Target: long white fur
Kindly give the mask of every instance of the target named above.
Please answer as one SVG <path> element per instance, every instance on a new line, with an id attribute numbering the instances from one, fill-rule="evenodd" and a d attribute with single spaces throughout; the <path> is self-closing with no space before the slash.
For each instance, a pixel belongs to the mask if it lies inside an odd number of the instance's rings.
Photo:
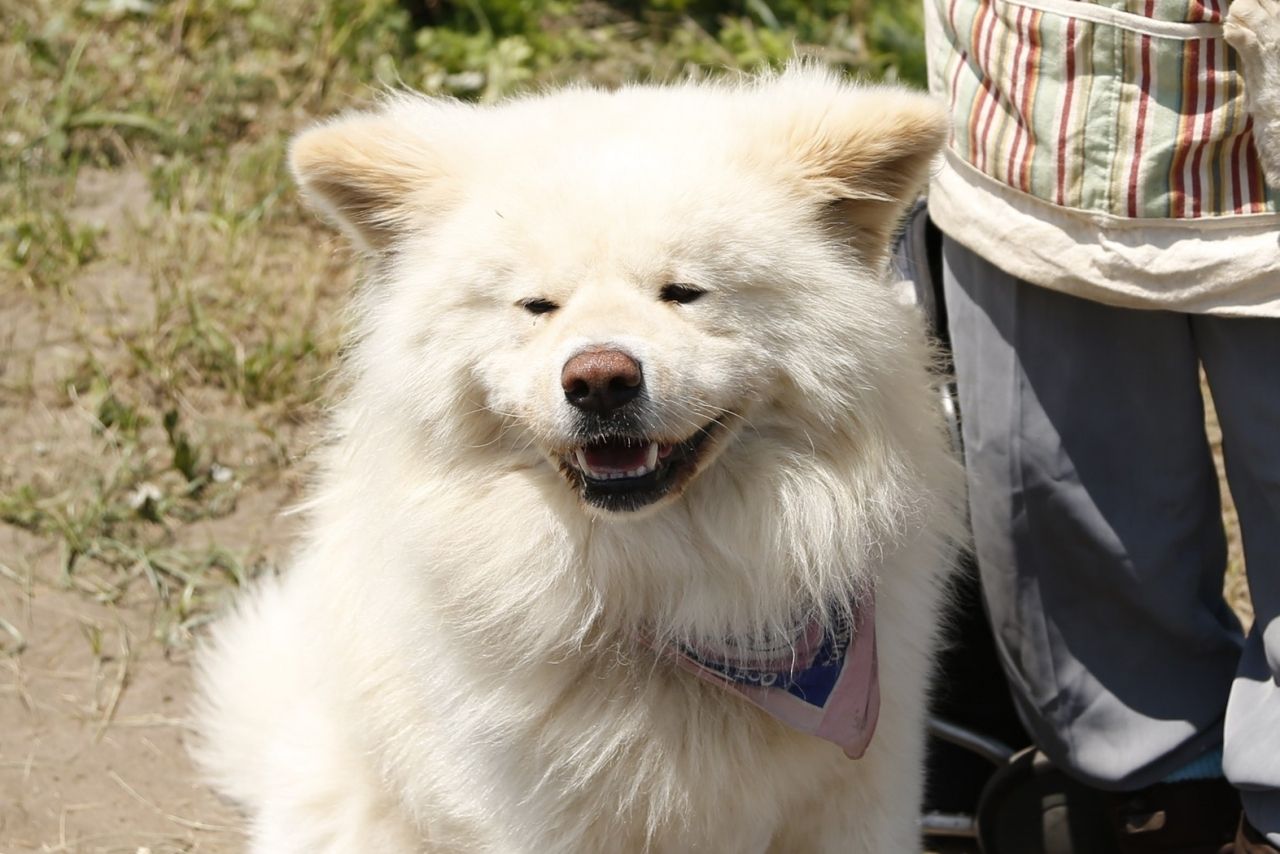
<path id="1" fill-rule="evenodd" d="M 246 807 L 254 852 L 856 852 L 886 854 L 916 850 L 926 691 L 949 552 L 959 533 L 957 468 L 941 428 L 921 321 L 882 284 L 886 233 L 927 172 L 946 123 L 931 100 L 897 89 L 856 87 L 816 70 L 794 69 L 782 76 L 733 84 L 562 91 L 481 109 L 408 95 L 303 134 L 292 155 L 301 186 L 370 251 L 374 271 L 363 291 L 347 386 L 299 555 L 282 580 L 260 584 L 216 630 L 200 656 L 199 759 L 219 789 Z M 742 638 L 861 598 L 876 589 L 882 708 L 879 729 L 865 758 L 851 762 L 835 746 L 787 729 L 736 698 L 671 667 L 641 638 Z M 723 412 L 732 429 L 698 477 L 675 499 L 634 515 L 586 509 L 553 461 L 574 440 L 558 376 L 566 355 L 586 342 L 624 345 L 643 361 L 653 434 L 681 439 Z M 668 282 L 693 282 L 710 293 L 689 306 L 660 302 L 657 292 Z M 516 304 L 532 296 L 559 302 L 559 311 L 535 318 Z M 858 206 L 847 218 L 832 218 L 843 198 Z"/>

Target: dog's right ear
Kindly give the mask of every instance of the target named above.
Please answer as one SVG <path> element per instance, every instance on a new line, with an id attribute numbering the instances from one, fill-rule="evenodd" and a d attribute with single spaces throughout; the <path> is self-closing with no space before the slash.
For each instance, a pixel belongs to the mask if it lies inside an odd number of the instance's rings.
<path id="1" fill-rule="evenodd" d="M 295 138 L 288 153 L 291 171 L 310 203 L 344 229 L 361 248 L 376 252 L 386 248 L 398 235 L 427 221 L 435 210 L 447 204 L 445 174 L 427 137 L 414 129 L 404 116 L 394 111 L 351 114 L 305 131 Z"/>

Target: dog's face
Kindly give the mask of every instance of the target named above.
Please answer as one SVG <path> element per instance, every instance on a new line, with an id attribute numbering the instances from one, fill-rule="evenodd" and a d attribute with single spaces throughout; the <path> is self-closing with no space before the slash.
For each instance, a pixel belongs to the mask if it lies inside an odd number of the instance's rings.
<path id="1" fill-rule="evenodd" d="M 519 271 L 493 297 L 504 311 L 505 334 L 510 344 L 481 361 L 481 379 L 494 409 L 514 413 L 587 506 L 605 511 L 632 512 L 676 497 L 713 458 L 764 392 L 777 369 L 760 334 L 767 326 L 766 317 L 745 318 L 748 311 L 763 312 L 743 290 L 771 272 L 757 269 L 731 247 L 742 246 L 741 222 L 701 222 L 706 198 L 687 199 L 663 164 L 640 160 L 632 173 L 614 178 L 601 175 L 587 199 L 580 189 L 547 189 L 558 216 L 548 219 L 544 210 L 503 211 L 502 241 Z"/>
<path id="2" fill-rule="evenodd" d="M 491 235 L 487 268 L 505 271 L 483 290 L 489 306 L 486 323 L 500 325 L 502 345 L 478 356 L 477 371 L 488 407 L 512 415 L 589 508 L 629 513 L 672 500 L 708 466 L 733 434 L 745 427 L 786 371 L 777 325 L 791 311 L 783 294 L 796 286 L 789 276 L 807 263 L 804 257 L 786 257 L 790 244 L 776 237 L 795 225 L 780 221 L 785 201 L 776 187 L 757 186 L 745 172 L 703 161 L 695 166 L 675 151 L 633 151 L 622 171 L 563 186 L 551 178 L 525 201 L 507 192 L 502 182 L 458 217 L 458 226 L 472 233 L 483 228 Z M 575 164 L 582 170 L 592 151 L 567 152 L 565 169 L 549 168 L 556 179 Z M 714 198 L 717 186 L 750 200 Z"/>
<path id="3" fill-rule="evenodd" d="M 848 417 L 873 377 L 878 338 L 876 312 L 891 300 L 878 279 L 890 229 L 921 182 L 942 136 L 943 119 L 932 101 L 895 90 L 856 89 L 811 72 L 793 73 L 752 87 L 637 89 L 612 94 L 576 91 L 484 109 L 413 99 L 307 132 L 293 147 L 293 166 L 305 190 L 380 258 L 360 354 L 370 390 L 460 454 L 485 453 L 500 467 L 550 466 L 591 512 L 626 515 L 674 501 L 727 451 L 745 457 L 778 451 L 810 453 L 830 422 Z"/>

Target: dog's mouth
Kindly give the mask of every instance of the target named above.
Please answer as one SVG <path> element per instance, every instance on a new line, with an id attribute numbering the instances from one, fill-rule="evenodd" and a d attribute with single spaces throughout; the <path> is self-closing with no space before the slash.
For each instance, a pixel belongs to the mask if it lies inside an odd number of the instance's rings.
<path id="1" fill-rule="evenodd" d="M 625 435 L 608 436 L 574 448 L 561 456 L 561 468 L 587 504 L 603 509 L 618 512 L 635 511 L 677 493 L 698 473 L 711 448 L 725 430 L 723 419 L 715 419 L 685 439 L 677 442 Z"/>

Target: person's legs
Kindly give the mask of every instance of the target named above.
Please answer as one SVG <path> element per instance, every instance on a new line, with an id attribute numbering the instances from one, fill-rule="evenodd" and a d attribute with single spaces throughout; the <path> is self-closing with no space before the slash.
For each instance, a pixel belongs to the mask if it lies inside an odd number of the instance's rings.
<path id="1" fill-rule="evenodd" d="M 944 277 L 961 408 L 975 545 L 993 628 L 1020 712 L 1042 750 L 1060 767 L 1100 789 L 1133 790 L 1158 782 L 1219 743 L 1222 714 L 1243 643 L 1238 622 L 1220 595 L 1226 552 L 1214 469 L 1204 430 L 1192 323 L 1186 315 L 1119 309 L 1053 292 L 1014 279 L 950 240 L 944 252 Z"/>
<path id="2" fill-rule="evenodd" d="M 1280 845 L 1280 319 L 1234 319 L 1197 317 L 1193 327 L 1223 431 L 1224 450 L 1228 479 L 1240 520 L 1250 589 L 1255 617 L 1230 693 L 1225 722 L 1224 769 L 1229 780 L 1240 789 L 1250 823 L 1266 834 L 1273 845 Z"/>

